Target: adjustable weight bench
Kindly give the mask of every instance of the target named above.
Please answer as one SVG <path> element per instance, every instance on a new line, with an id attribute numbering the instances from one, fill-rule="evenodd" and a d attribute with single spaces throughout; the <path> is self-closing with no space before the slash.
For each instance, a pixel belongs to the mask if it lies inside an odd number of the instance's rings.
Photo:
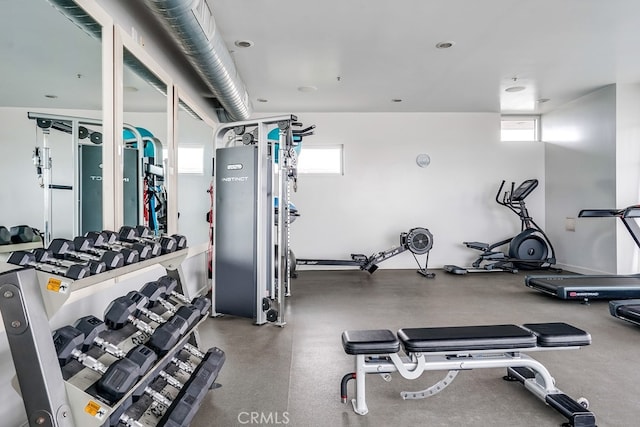
<path id="1" fill-rule="evenodd" d="M 355 397 L 352 401 L 355 413 L 362 415 L 368 414 L 365 393 L 365 374 L 379 374 L 389 382 L 392 372 L 398 372 L 406 379 L 417 379 L 426 371 L 449 371 L 444 378 L 427 389 L 413 392 L 401 391 L 402 399 L 419 399 L 434 395 L 448 386 L 460 371 L 483 368 L 507 368 L 506 380 L 521 382 L 529 391 L 559 412 L 569 420 L 568 425 L 579 427 L 592 427 L 596 426 L 594 414 L 587 410 L 589 402 L 582 398 L 575 401 L 555 387 L 553 378 L 543 365 L 523 352 L 529 352 L 560 349 L 575 349 L 591 343 L 591 336 L 586 332 L 565 323 L 539 323 L 520 326 L 504 325 L 420 328 L 405 328 L 398 331 L 397 335 L 389 330 L 355 330 L 342 332 L 342 344 L 346 353 L 355 356 L 355 372 L 345 375 L 341 382 L 341 396 L 343 403 L 347 403 L 347 385 L 350 379 L 356 379 Z M 400 346 L 404 349 L 405 357 L 399 356 Z"/>

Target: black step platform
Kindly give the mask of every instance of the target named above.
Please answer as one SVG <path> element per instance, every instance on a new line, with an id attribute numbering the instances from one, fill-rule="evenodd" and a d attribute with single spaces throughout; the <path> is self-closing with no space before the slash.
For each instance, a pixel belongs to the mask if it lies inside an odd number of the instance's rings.
<path id="1" fill-rule="evenodd" d="M 615 300 L 609 302 L 609 313 L 613 316 L 637 325 L 640 325 L 640 299 L 632 299 L 628 300 Z"/>

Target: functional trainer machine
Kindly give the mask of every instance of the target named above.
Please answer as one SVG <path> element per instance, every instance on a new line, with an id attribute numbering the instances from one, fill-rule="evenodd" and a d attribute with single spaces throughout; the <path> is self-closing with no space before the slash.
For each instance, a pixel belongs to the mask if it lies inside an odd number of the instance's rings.
<path id="1" fill-rule="evenodd" d="M 518 216 L 521 222 L 521 232 L 515 236 L 491 244 L 473 241 L 463 242 L 467 247 L 482 252 L 472 264 L 472 267 L 467 268 L 454 265 L 444 265 L 443 268 L 449 273 L 461 275 L 471 272 L 497 272 L 502 271 L 517 273 L 519 269 L 533 269 L 552 268 L 556 261 L 554 248 L 544 231 L 538 226 L 530 215 L 525 204 L 525 200 L 538 185 L 538 179 L 528 179 L 521 183 L 518 187 L 514 189 L 515 183 L 511 182 L 511 189 L 502 194 L 505 183 L 503 179 L 495 198 L 497 203 L 508 208 Z M 509 246 L 507 254 L 495 249 L 508 244 Z"/>
<path id="2" fill-rule="evenodd" d="M 397 335 L 389 330 L 355 330 L 342 332 L 342 342 L 345 353 L 355 356 L 355 371 L 344 376 L 341 382 L 341 398 L 343 403 L 347 403 L 347 384 L 352 379 L 356 380 L 355 397 L 352 401 L 354 411 L 361 416 L 368 413 L 365 391 L 365 381 L 367 374 L 379 374 L 387 381 L 391 381 L 391 373 L 397 372 L 404 378 L 411 380 L 419 378 L 425 371 L 448 371 L 445 377 L 429 388 L 419 391 L 403 391 L 400 396 L 404 399 L 421 399 L 437 394 L 449 385 L 460 371 L 484 368 L 508 368 L 504 380 L 521 382 L 530 392 L 567 418 L 571 426 L 595 427 L 595 416 L 588 408 L 588 401 L 582 397 L 576 401 L 556 388 L 555 381 L 543 364 L 524 353 L 540 351 L 575 349 L 591 344 L 591 337 L 587 332 L 565 323 L 539 323 L 537 324 L 472 326 L 399 329 Z M 398 355 L 401 345 L 407 357 Z"/>
<path id="3" fill-rule="evenodd" d="M 349 266 L 357 266 L 362 270 L 373 274 L 378 268 L 378 264 L 390 258 L 406 251 L 410 251 L 419 267 L 417 271 L 420 274 L 428 278 L 434 278 L 435 274 L 427 270 L 429 252 L 433 245 L 433 236 L 427 228 L 416 227 L 400 234 L 400 245 L 381 252 L 375 253 L 368 257 L 363 254 L 351 254 L 351 260 L 311 259 L 302 259 L 296 258 L 295 265 L 326 265 Z M 420 263 L 416 255 L 426 255 L 424 268 Z"/>
<path id="4" fill-rule="evenodd" d="M 214 272 L 212 297 L 213 305 L 212 315 L 229 314 L 253 319 L 257 325 L 272 322 L 279 326 L 285 326 L 285 297 L 290 294 L 290 274 L 291 270 L 289 226 L 291 222 L 289 205 L 290 183 L 297 184 L 297 159 L 295 148 L 303 138 L 312 134 L 313 125 L 302 129 L 293 129 L 302 125 L 293 114 L 249 121 L 229 123 L 218 128 L 215 136 L 216 148 L 216 164 Z M 277 195 L 281 207 L 274 219 L 274 199 Z M 278 134 L 278 141 L 270 141 L 268 135 L 275 128 Z"/>
<path id="5" fill-rule="evenodd" d="M 568 300 L 578 300 L 586 302 L 591 299 L 607 299 L 640 298 L 640 275 L 556 275 L 552 276 L 542 275 L 530 275 L 525 277 L 525 286 L 558 298 Z M 640 206 L 633 205 L 623 209 L 586 209 L 579 212 L 579 218 L 619 218 L 623 223 L 638 247 L 640 247 L 640 228 L 634 218 L 640 218 Z"/>

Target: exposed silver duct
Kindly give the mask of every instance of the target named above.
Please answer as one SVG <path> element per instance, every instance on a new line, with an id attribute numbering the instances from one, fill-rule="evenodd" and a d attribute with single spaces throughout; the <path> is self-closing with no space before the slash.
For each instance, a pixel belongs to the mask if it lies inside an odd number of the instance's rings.
<path id="1" fill-rule="evenodd" d="M 203 78 L 206 85 L 211 90 L 227 113 L 218 116 L 221 121 L 240 121 L 249 119 L 252 109 L 246 87 L 238 75 L 236 68 L 215 22 L 212 14 L 205 0 L 145 0 L 145 2 L 168 30 L 170 35 L 182 49 L 190 62 Z"/>
<path id="2" fill-rule="evenodd" d="M 252 108 L 246 88 L 239 76 L 232 59 L 217 28 L 209 7 L 204 0 L 145 0 L 149 7 L 162 23 L 183 51 L 188 59 L 203 79 L 208 88 L 212 91 L 221 107 L 216 109 L 220 122 L 240 121 L 250 119 Z M 101 40 L 101 26 L 88 14 L 72 0 L 47 0 L 56 8 L 84 31 L 93 37 Z M 155 81 L 156 77 L 147 71 L 134 56 L 125 54 L 124 63 L 143 79 L 162 91 Z"/>

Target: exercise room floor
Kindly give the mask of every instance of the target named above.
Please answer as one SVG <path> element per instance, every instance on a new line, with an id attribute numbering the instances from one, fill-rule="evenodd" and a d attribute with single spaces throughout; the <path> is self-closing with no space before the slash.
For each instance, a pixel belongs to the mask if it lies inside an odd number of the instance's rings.
<path id="1" fill-rule="evenodd" d="M 609 315 L 607 301 L 595 301 L 588 305 L 551 298 L 524 286 L 524 274 L 492 273 L 456 276 L 437 270 L 435 279 L 426 279 L 412 270 L 378 270 L 374 275 L 352 269 L 348 271 L 302 271 L 293 282 L 286 327 L 282 328 L 271 325 L 255 326 L 247 319 L 228 316 L 208 320 L 199 328 L 203 348 L 217 346 L 226 352 L 226 362 L 218 378 L 221 388 L 209 393 L 193 423 L 192 427 L 278 425 L 321 427 L 338 426 L 558 426 L 567 420 L 517 383 L 503 381 L 504 369 L 482 369 L 460 372 L 451 385 L 437 395 L 421 400 L 402 400 L 399 392 L 423 390 L 445 377 L 446 372 L 427 372 L 415 381 L 405 380 L 396 373 L 388 384 L 380 376 L 368 375 L 366 385 L 369 413 L 363 417 L 354 413 L 351 404 L 342 404 L 339 395 L 340 381 L 343 375 L 354 370 L 354 359 L 342 350 L 341 332 L 348 329 L 397 329 L 405 327 L 460 326 L 514 323 L 566 322 L 590 332 L 593 344 L 577 350 L 532 352 L 531 356 L 543 363 L 555 379 L 558 388 L 573 398 L 586 397 L 600 427 L 640 426 L 640 371 L 637 367 L 640 344 L 640 328 Z M 355 383 L 349 383 L 349 399 L 353 397 Z"/>

